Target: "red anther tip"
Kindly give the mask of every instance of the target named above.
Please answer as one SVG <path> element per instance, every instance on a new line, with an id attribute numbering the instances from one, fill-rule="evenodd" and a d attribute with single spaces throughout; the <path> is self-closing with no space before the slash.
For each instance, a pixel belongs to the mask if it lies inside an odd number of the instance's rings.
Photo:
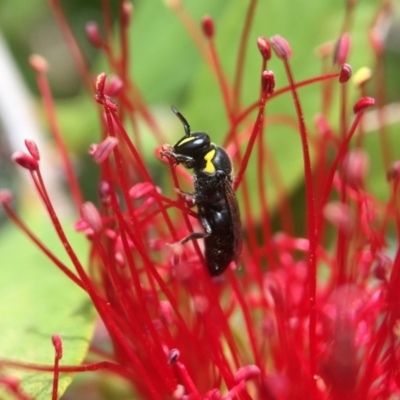
<path id="1" fill-rule="evenodd" d="M 171 162 L 174 164 L 176 164 L 175 159 L 174 161 L 171 157 L 170 159 L 170 155 L 173 151 L 173 147 L 171 145 L 167 144 L 163 144 L 161 147 L 161 150 L 159 151 L 160 159 L 163 161 L 167 162 Z"/>
<path id="2" fill-rule="evenodd" d="M 97 164 L 100 164 L 107 160 L 113 150 L 117 145 L 118 143 L 118 139 L 114 137 L 107 137 L 104 141 L 97 145 L 98 146 L 94 145 L 90 146 L 89 150 L 94 160 Z"/>
<path id="3" fill-rule="evenodd" d="M 179 350 L 175 349 L 173 349 L 169 351 L 168 358 L 168 364 L 173 364 L 177 362 L 180 355 L 180 354 Z"/>
<path id="4" fill-rule="evenodd" d="M 265 61 L 269 60 L 271 57 L 271 46 L 267 38 L 263 36 L 259 36 L 257 40 L 257 45 L 261 55 Z"/>
<path id="5" fill-rule="evenodd" d="M 181 5 L 181 1 L 179 0 L 165 0 L 165 4 L 169 7 L 173 9 L 176 9 L 180 7 Z"/>
<path id="6" fill-rule="evenodd" d="M 168 301 L 164 300 L 163 300 L 161 301 L 160 302 L 160 316 L 164 323 L 168 325 L 172 325 L 174 323 L 174 319 L 172 310 L 171 309 L 171 305 Z M 164 246 L 164 244 L 161 245 Z"/>
<path id="7" fill-rule="evenodd" d="M 390 181 L 394 180 L 398 180 L 400 176 L 400 161 L 395 161 L 390 167 L 387 172 L 387 180 Z"/>
<path id="8" fill-rule="evenodd" d="M 207 38 L 213 39 L 215 31 L 214 22 L 211 16 L 210 16 L 207 15 L 202 18 L 202 24 L 203 32 Z"/>
<path id="9" fill-rule="evenodd" d="M 13 197 L 12 192 L 8 189 L 0 189 L 0 205 L 6 206 L 11 204 Z"/>
<path id="10" fill-rule="evenodd" d="M 102 205 L 108 207 L 111 203 L 111 196 L 110 192 L 111 188 L 109 183 L 105 181 L 101 181 L 98 186 L 98 197 Z"/>
<path id="11" fill-rule="evenodd" d="M 292 52 L 291 48 L 289 44 L 285 39 L 278 35 L 274 35 L 271 39 L 271 44 L 277 57 L 283 60 L 287 60 L 291 58 L 292 56 Z"/>
<path id="12" fill-rule="evenodd" d="M 84 232 L 88 230 L 89 228 L 87 222 L 82 219 L 79 219 L 73 223 L 73 228 L 75 232 Z"/>
<path id="13" fill-rule="evenodd" d="M 62 339 L 61 338 L 58 334 L 54 334 L 52 337 L 52 342 L 55 349 L 56 355 L 58 359 L 61 359 L 63 355 Z"/>
<path id="14" fill-rule="evenodd" d="M 118 95 L 118 94 L 123 87 L 124 86 L 123 82 L 119 77 L 115 76 L 113 77 L 112 77 L 108 86 L 106 89 L 106 91 L 107 95 L 112 97 Z"/>
<path id="15" fill-rule="evenodd" d="M 32 68 L 38 73 L 43 73 L 47 72 L 48 68 L 48 64 L 45 58 L 41 56 L 34 54 L 29 57 L 29 63 Z"/>
<path id="16" fill-rule="evenodd" d="M 339 39 L 336 44 L 334 53 L 333 58 L 333 63 L 340 66 L 341 65 L 345 63 L 346 63 L 350 49 L 351 41 L 350 35 L 348 33 L 344 33 Z"/>
<path id="17" fill-rule="evenodd" d="M 172 398 L 175 399 L 183 399 L 186 391 L 184 386 L 180 384 L 178 384 L 172 394 Z"/>
<path id="18" fill-rule="evenodd" d="M 376 33 L 375 29 L 372 29 L 369 34 L 369 38 L 373 49 L 378 55 L 381 54 L 382 54 L 384 47 L 382 40 L 378 34 Z"/>
<path id="19" fill-rule="evenodd" d="M 328 57 L 332 54 L 333 50 L 333 43 L 331 42 L 326 42 L 317 47 L 316 51 L 315 52 L 318 57 L 323 59 Z"/>
<path id="20" fill-rule="evenodd" d="M 375 105 L 375 99 L 371 97 L 365 97 L 363 98 L 362 98 L 354 105 L 353 110 L 354 113 L 357 113 L 364 110 L 366 108 Z"/>
<path id="21" fill-rule="evenodd" d="M 357 187 L 363 184 L 368 174 L 370 165 L 368 153 L 366 153 L 362 148 L 357 148 L 348 152 L 345 157 L 343 161 L 343 176 L 345 180 L 349 185 L 353 187 Z"/>
<path id="22" fill-rule="evenodd" d="M 339 77 L 339 81 L 340 83 L 344 83 L 348 81 L 351 78 L 352 74 L 352 69 L 350 65 L 348 64 L 343 64 L 341 70 Z"/>
<path id="23" fill-rule="evenodd" d="M 352 217 L 350 207 L 346 204 L 332 201 L 332 202 L 326 204 L 324 208 L 323 213 L 326 219 L 332 223 L 337 228 L 344 232 L 348 232 L 352 229 L 354 220 Z"/>
<path id="24" fill-rule="evenodd" d="M 86 202 L 81 205 L 80 209 L 80 213 L 83 220 L 87 223 L 89 228 L 95 233 L 101 232 L 102 228 L 102 222 L 101 217 L 97 209 L 93 203 L 91 202 Z"/>
<path id="25" fill-rule="evenodd" d="M 122 21 L 120 22 L 126 26 L 128 26 L 130 23 L 133 11 L 133 7 L 134 8 L 132 3 L 128 1 L 124 1 L 122 5 Z"/>
<path id="26" fill-rule="evenodd" d="M 376 257 L 376 264 L 373 272 L 375 277 L 383 281 L 386 281 L 387 277 L 389 271 L 391 271 L 393 263 L 391 259 L 387 255 L 383 254 L 378 254 Z"/>
<path id="27" fill-rule="evenodd" d="M 104 89 L 107 76 L 105 73 L 101 73 L 97 76 L 95 85 L 96 91 L 100 96 L 103 96 L 104 94 Z"/>
<path id="28" fill-rule="evenodd" d="M 94 156 L 95 152 L 96 153 L 98 146 L 97 144 L 91 144 L 88 149 L 88 154 L 92 156 Z"/>
<path id="29" fill-rule="evenodd" d="M 25 153 L 20 152 L 16 152 L 12 155 L 11 159 L 16 163 L 24 168 L 25 168 L 31 171 L 37 170 L 39 166 L 38 161 L 33 157 L 32 156 Z"/>
<path id="30" fill-rule="evenodd" d="M 325 115 L 321 114 L 318 114 L 314 119 L 314 123 L 316 127 L 317 131 L 317 133 L 323 137 L 324 138 L 330 138 L 332 135 L 332 130 Z"/>
<path id="31" fill-rule="evenodd" d="M 353 8 L 358 2 L 358 0 L 347 0 L 346 2 L 348 7 L 351 8 Z"/>
<path id="32" fill-rule="evenodd" d="M 275 85 L 275 81 L 274 74 L 272 71 L 263 71 L 262 74 L 262 84 L 263 92 L 267 93 L 268 94 L 273 94 Z"/>
<path id="33" fill-rule="evenodd" d="M 38 148 L 36 144 L 33 140 L 27 139 L 26 138 L 24 142 L 27 149 L 33 158 L 38 161 L 40 160 L 40 154 Z"/>
<path id="34" fill-rule="evenodd" d="M 165 144 L 161 145 L 160 153 L 162 157 L 163 155 L 162 153 L 168 152 L 172 152 L 173 150 L 173 146 L 172 146 L 168 144 Z"/>
<path id="35" fill-rule="evenodd" d="M 103 44 L 102 40 L 97 23 L 92 21 L 91 21 L 86 24 L 85 30 L 86 28 L 86 34 L 92 45 L 97 48 L 101 48 Z"/>

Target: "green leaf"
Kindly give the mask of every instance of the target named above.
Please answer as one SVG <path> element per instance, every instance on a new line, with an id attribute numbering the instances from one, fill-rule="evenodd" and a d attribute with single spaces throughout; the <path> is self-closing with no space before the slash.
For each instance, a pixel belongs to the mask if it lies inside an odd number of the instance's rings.
<path id="1" fill-rule="evenodd" d="M 53 366 L 54 358 L 54 350 L 51 339 L 53 334 L 60 334 L 63 344 L 63 356 L 60 365 L 79 365 L 85 357 L 93 332 L 95 315 L 88 296 L 61 272 L 25 237 L 13 226 L 6 226 L 0 233 L 0 257 L 1 261 L 0 280 L 0 366 L 3 359 Z M 1 370 L 3 376 L 15 377 L 21 380 L 24 392 L 36 399 L 51 399 L 53 373 L 42 373 L 20 369 L 6 368 Z M 64 253 L 51 224 L 35 217 L 33 226 L 35 232 L 56 255 Z M 59 395 L 61 395 L 72 380 L 73 374 L 62 374 L 59 381 Z M 82 256 L 84 239 L 73 234 L 71 229 L 67 229 L 73 239 L 73 246 Z M 15 398 L 0 388 L 0 399 Z M 61 259 L 69 266 L 67 259 L 64 255 Z"/>

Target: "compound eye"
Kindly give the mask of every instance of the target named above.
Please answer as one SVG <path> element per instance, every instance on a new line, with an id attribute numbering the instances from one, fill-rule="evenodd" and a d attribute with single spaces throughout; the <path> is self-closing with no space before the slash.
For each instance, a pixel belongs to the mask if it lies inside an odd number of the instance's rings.
<path id="1" fill-rule="evenodd" d="M 210 146 L 211 142 L 209 136 L 205 133 L 199 132 L 195 132 L 188 136 L 183 138 L 177 142 L 174 146 L 174 151 L 175 153 L 194 157 L 201 154 L 205 151 L 207 151 Z"/>

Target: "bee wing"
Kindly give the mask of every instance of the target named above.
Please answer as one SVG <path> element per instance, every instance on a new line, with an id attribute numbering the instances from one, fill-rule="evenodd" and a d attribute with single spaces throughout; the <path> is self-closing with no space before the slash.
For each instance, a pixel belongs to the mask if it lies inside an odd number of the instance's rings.
<path id="1" fill-rule="evenodd" d="M 225 190 L 226 198 L 230 213 L 233 226 L 234 242 L 234 258 L 235 262 L 238 262 L 239 257 L 241 253 L 242 245 L 242 237 L 241 224 L 240 213 L 238 204 L 236 196 L 232 183 L 226 178 L 225 185 Z"/>

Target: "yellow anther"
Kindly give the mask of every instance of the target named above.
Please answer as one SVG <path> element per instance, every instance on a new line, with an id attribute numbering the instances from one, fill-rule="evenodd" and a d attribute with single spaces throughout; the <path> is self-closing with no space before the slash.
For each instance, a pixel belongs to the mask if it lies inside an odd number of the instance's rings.
<path id="1" fill-rule="evenodd" d="M 372 76 L 372 72 L 370 68 L 366 67 L 361 67 L 353 76 L 353 82 L 355 86 L 359 86 L 366 83 L 366 82 L 370 80 Z"/>

